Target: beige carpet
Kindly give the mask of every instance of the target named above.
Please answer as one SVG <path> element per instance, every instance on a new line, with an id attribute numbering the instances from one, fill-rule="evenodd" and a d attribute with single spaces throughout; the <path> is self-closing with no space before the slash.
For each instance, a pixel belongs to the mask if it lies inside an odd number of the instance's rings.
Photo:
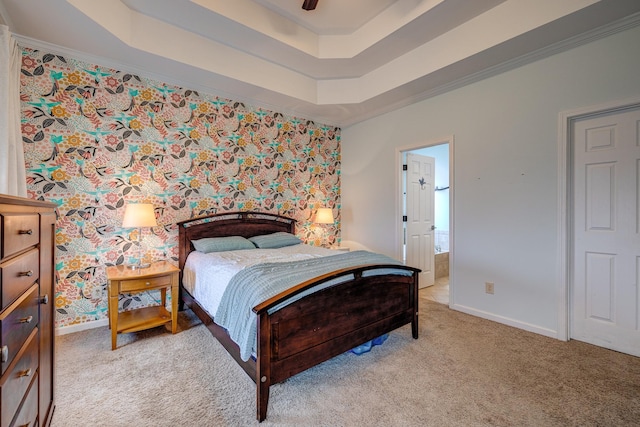
<path id="1" fill-rule="evenodd" d="M 272 387 L 267 419 L 261 426 L 638 426 L 640 422 L 640 359 L 575 341 L 565 343 L 450 310 L 446 306 L 421 299 L 420 338 L 413 341 L 408 326 L 392 333 L 386 343 L 361 356 L 347 353 Z M 118 337 L 119 349 L 110 351 L 110 331 L 105 327 L 58 337 L 56 341 L 57 368 L 56 407 L 52 423 L 53 427 L 98 426 L 255 426 L 255 385 L 191 312 L 180 313 L 179 333 L 173 336 L 163 328 Z"/>

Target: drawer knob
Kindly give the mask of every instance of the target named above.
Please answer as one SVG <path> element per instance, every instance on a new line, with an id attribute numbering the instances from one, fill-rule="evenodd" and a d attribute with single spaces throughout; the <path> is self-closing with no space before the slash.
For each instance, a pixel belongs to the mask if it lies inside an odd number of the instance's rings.
<path id="1" fill-rule="evenodd" d="M 32 371 L 30 368 L 26 370 L 24 370 L 19 372 L 17 376 L 20 377 L 29 377 L 31 375 Z"/>
<path id="2" fill-rule="evenodd" d="M 9 350 L 7 345 L 4 345 L 1 349 L 0 354 L 1 352 L 1 361 L 2 363 L 6 363 L 8 360 Z"/>
<path id="3" fill-rule="evenodd" d="M 150 282 L 146 282 L 145 285 L 145 286 L 149 286 L 152 284 Z"/>
<path id="4" fill-rule="evenodd" d="M 21 235 L 32 235 L 33 233 L 32 229 L 27 229 L 29 230 L 20 230 L 17 232 Z"/>
<path id="5" fill-rule="evenodd" d="M 33 316 L 27 316 L 29 317 L 19 319 L 18 323 L 31 323 L 33 319 Z"/>
<path id="6" fill-rule="evenodd" d="M 48 305 L 49 299 L 48 294 L 46 294 L 40 298 L 40 304 L 46 305 L 47 303 Z"/>
<path id="7" fill-rule="evenodd" d="M 22 272 L 18 273 L 18 276 L 23 277 L 23 276 L 30 277 L 33 275 L 33 271 L 32 270 L 28 270 L 30 271 Z"/>

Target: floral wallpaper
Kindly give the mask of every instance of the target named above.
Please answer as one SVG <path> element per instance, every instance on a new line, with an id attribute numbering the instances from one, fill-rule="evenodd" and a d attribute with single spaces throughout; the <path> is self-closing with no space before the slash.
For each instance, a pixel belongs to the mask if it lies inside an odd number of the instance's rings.
<path id="1" fill-rule="evenodd" d="M 23 49 L 21 76 L 22 126 L 29 197 L 55 202 L 58 206 L 56 268 L 59 278 L 55 296 L 57 328 L 107 318 L 107 307 L 105 266 L 134 262 L 142 252 L 144 261 L 169 260 L 177 265 L 177 221 L 224 211 L 253 210 L 277 213 L 297 219 L 297 235 L 310 244 L 332 244 L 339 240 L 340 176 L 340 129 L 270 111 L 250 107 L 240 103 L 38 50 Z M 123 229 L 121 225 L 125 207 L 128 202 L 153 203 L 159 225 L 138 235 L 137 229 Z M 152 293 L 121 296 L 121 310 L 159 303 L 159 296 Z M 318 230 L 311 222 L 316 207 L 335 207 L 336 225 Z"/>

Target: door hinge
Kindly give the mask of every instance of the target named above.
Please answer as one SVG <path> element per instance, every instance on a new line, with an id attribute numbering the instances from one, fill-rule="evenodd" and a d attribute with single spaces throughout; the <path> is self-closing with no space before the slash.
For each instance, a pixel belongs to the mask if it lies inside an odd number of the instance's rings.
<path id="1" fill-rule="evenodd" d="M 407 171 L 408 169 L 408 168 L 407 164 L 403 164 L 403 171 Z"/>
<path id="2" fill-rule="evenodd" d="M 405 222 L 409 221 L 408 220 L 407 216 L 406 215 L 402 217 L 402 221 Z"/>

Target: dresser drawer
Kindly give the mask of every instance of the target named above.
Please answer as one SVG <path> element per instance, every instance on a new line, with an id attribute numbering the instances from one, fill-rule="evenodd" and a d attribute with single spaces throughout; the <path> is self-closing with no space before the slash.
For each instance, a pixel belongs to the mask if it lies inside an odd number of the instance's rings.
<path id="1" fill-rule="evenodd" d="M 38 249 L 34 249 L 1 264 L 0 265 L 0 287 L 1 309 L 4 309 L 15 300 L 34 283 L 39 279 L 39 253 Z"/>
<path id="2" fill-rule="evenodd" d="M 38 315 L 39 302 L 38 285 L 34 284 L 15 304 L 3 312 L 0 316 L 1 337 L 0 338 L 1 360 L 1 373 L 4 373 L 25 342 L 27 338 L 37 325 L 39 320 Z"/>
<path id="3" fill-rule="evenodd" d="M 164 276 L 156 277 L 144 279 L 132 279 L 124 280 L 120 282 L 120 292 L 139 291 L 143 291 L 146 289 L 152 289 L 162 287 L 167 287 L 171 286 L 171 275 Z"/>
<path id="4" fill-rule="evenodd" d="M 22 250 L 31 246 L 35 246 L 39 241 L 39 214 L 1 214 L 2 224 L 2 244 L 0 258 L 5 258 Z"/>
<path id="5" fill-rule="evenodd" d="M 36 374 L 25 399 L 11 427 L 32 427 L 37 426 L 38 418 L 38 383 L 37 374 Z M 3 424 L 0 427 L 9 427 Z"/>
<path id="6" fill-rule="evenodd" d="M 36 375 L 38 368 L 38 330 L 34 328 L 25 345 L 18 355 L 16 362 L 11 369 L 6 372 L 0 383 L 0 397 L 1 401 L 0 405 L 1 411 L 0 425 L 4 426 L 9 425 L 19 407 L 20 403 L 25 395 L 30 384 Z"/>

